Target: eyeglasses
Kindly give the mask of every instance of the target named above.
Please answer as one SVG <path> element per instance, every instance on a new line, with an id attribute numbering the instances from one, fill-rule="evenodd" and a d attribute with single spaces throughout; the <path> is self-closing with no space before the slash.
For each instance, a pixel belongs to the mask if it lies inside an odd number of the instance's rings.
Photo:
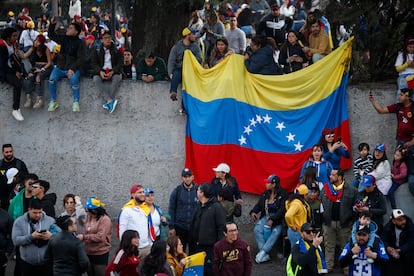
<path id="1" fill-rule="evenodd" d="M 325 136 L 328 138 L 334 138 L 335 134 L 329 134 Z"/>
<path id="2" fill-rule="evenodd" d="M 315 230 L 305 230 L 304 232 L 309 235 L 311 234 L 315 234 L 318 232 Z"/>

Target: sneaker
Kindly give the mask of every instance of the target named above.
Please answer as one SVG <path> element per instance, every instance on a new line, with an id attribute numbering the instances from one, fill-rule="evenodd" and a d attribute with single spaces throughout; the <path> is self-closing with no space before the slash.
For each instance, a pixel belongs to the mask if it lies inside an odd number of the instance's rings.
<path id="1" fill-rule="evenodd" d="M 104 109 L 109 110 L 109 103 L 105 101 L 102 106 Z"/>
<path id="2" fill-rule="evenodd" d="M 115 99 L 107 105 L 109 105 L 109 113 L 113 113 L 116 107 L 118 101 Z"/>
<path id="3" fill-rule="evenodd" d="M 258 263 L 258 265 L 261 261 L 261 260 L 266 253 L 265 251 L 261 250 L 257 253 L 257 254 L 255 258 L 256 263 Z"/>
<path id="4" fill-rule="evenodd" d="M 37 96 L 35 104 L 33 106 L 34 109 L 38 109 L 43 107 L 43 97 L 41 96 Z"/>
<path id="5" fill-rule="evenodd" d="M 16 110 L 13 110 L 12 112 L 12 116 L 18 121 L 23 121 L 24 119 L 24 118 L 21 113 L 20 109 Z"/>
<path id="6" fill-rule="evenodd" d="M 55 111 L 59 106 L 59 105 L 58 103 L 54 101 L 50 101 L 49 105 L 48 106 L 48 111 L 51 112 Z"/>
<path id="7" fill-rule="evenodd" d="M 80 109 L 79 102 L 73 102 L 72 109 L 73 112 L 80 112 Z"/>
<path id="8" fill-rule="evenodd" d="M 267 255 L 265 252 L 265 254 L 261 259 L 259 263 L 261 263 L 265 262 L 270 261 L 270 257 L 268 253 Z"/>
<path id="9" fill-rule="evenodd" d="M 24 106 L 25 108 L 29 108 L 33 105 L 32 104 L 31 94 L 26 94 L 25 103 L 24 101 Z"/>

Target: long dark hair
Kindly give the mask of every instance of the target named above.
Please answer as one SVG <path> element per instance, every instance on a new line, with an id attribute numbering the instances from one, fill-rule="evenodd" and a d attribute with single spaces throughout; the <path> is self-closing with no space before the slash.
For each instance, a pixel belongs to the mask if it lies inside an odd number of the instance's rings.
<path id="1" fill-rule="evenodd" d="M 131 244 L 133 238 L 138 238 L 139 240 L 139 234 L 137 231 L 133 230 L 127 230 L 123 233 L 119 247 L 119 251 L 120 250 L 122 249 L 125 253 L 126 256 L 138 256 L 139 254 L 139 252 L 138 247 Z"/>
<path id="2" fill-rule="evenodd" d="M 178 236 L 169 236 L 166 241 L 168 246 L 169 246 L 169 251 L 168 251 L 175 259 L 179 261 L 183 258 L 185 257 L 185 255 L 181 253 L 180 255 L 177 251 L 177 247 L 180 240 Z"/>
<path id="3" fill-rule="evenodd" d="M 101 219 L 99 218 L 105 215 L 108 216 L 107 212 L 106 211 L 103 207 L 97 207 L 99 208 L 92 209 L 88 209 L 88 213 L 89 212 L 96 215 L 96 220 L 97 220 Z"/>
<path id="4" fill-rule="evenodd" d="M 374 166 L 373 164 L 373 170 L 377 168 L 380 163 L 386 160 L 388 160 L 388 158 L 385 151 L 384 150 L 383 155 L 380 159 L 376 159 L 375 157 L 375 153 L 373 156 L 374 161 L 373 159 Z"/>
<path id="5" fill-rule="evenodd" d="M 143 265 L 141 271 L 143 276 L 152 276 L 158 273 L 164 273 L 168 274 L 170 272 L 166 269 L 165 265 L 167 261 L 166 252 L 166 241 L 158 240 L 157 240 L 152 245 L 150 254 L 145 257 L 143 261 Z"/>

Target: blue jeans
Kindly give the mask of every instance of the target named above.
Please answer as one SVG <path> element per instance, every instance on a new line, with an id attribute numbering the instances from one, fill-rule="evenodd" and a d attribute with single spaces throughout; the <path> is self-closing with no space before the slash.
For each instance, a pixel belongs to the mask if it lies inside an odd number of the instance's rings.
<path id="1" fill-rule="evenodd" d="M 301 237 L 300 233 L 298 232 L 300 231 L 295 231 L 290 228 L 288 228 L 288 232 L 287 233 L 291 246 L 292 249 L 293 247 L 296 243 Z"/>
<path id="2" fill-rule="evenodd" d="M 55 66 L 50 75 L 49 80 L 50 100 L 55 102 L 56 98 L 57 82 L 61 79 L 65 77 L 68 77 L 68 70 L 63 70 Z M 74 72 L 74 74 L 69 79 L 71 86 L 73 98 L 74 103 L 75 102 L 79 102 L 80 96 L 80 70 L 78 70 Z"/>
<path id="3" fill-rule="evenodd" d="M 170 85 L 170 93 L 175 92 L 177 93 L 178 86 L 182 81 L 182 68 L 175 68 L 172 73 L 172 77 Z"/>
<path id="4" fill-rule="evenodd" d="M 257 222 L 254 228 L 254 233 L 256 241 L 258 245 L 259 250 L 263 250 L 267 253 L 269 253 L 281 234 L 282 229 L 282 225 L 277 225 L 272 227 L 272 231 L 268 239 L 266 241 L 264 238 L 264 225 L 266 225 L 267 221 L 268 220 L 266 216 L 264 216 Z"/>
<path id="5" fill-rule="evenodd" d="M 397 208 L 395 199 L 395 195 L 394 194 L 396 190 L 400 187 L 400 184 L 398 184 L 393 181 L 392 184 L 391 188 L 389 189 L 388 194 L 387 196 L 390 202 L 392 209 L 396 209 Z"/>

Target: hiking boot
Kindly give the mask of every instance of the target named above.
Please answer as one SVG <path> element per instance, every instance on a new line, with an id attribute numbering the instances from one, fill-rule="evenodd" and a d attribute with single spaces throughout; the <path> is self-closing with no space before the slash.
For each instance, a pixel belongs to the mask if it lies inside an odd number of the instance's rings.
<path id="1" fill-rule="evenodd" d="M 109 106 L 109 113 L 113 113 L 115 109 L 118 102 L 115 98 L 113 101 L 108 104 Z"/>
<path id="2" fill-rule="evenodd" d="M 29 108 L 33 105 L 32 104 L 31 94 L 26 94 L 25 103 L 24 101 L 24 106 L 25 108 Z"/>
<path id="3" fill-rule="evenodd" d="M 21 113 L 20 109 L 16 110 L 13 110 L 12 112 L 12 116 L 18 121 L 23 121 L 24 119 L 24 118 Z"/>
<path id="4" fill-rule="evenodd" d="M 34 109 L 38 109 L 43 107 L 44 103 L 43 98 L 42 96 L 37 96 L 35 104 L 33 106 Z"/>
<path id="5" fill-rule="evenodd" d="M 59 105 L 58 103 L 54 101 L 50 101 L 49 105 L 48 106 L 48 111 L 51 112 L 55 111 L 59 106 Z"/>
<path id="6" fill-rule="evenodd" d="M 72 109 L 73 112 L 80 112 L 80 109 L 79 102 L 73 102 Z"/>

